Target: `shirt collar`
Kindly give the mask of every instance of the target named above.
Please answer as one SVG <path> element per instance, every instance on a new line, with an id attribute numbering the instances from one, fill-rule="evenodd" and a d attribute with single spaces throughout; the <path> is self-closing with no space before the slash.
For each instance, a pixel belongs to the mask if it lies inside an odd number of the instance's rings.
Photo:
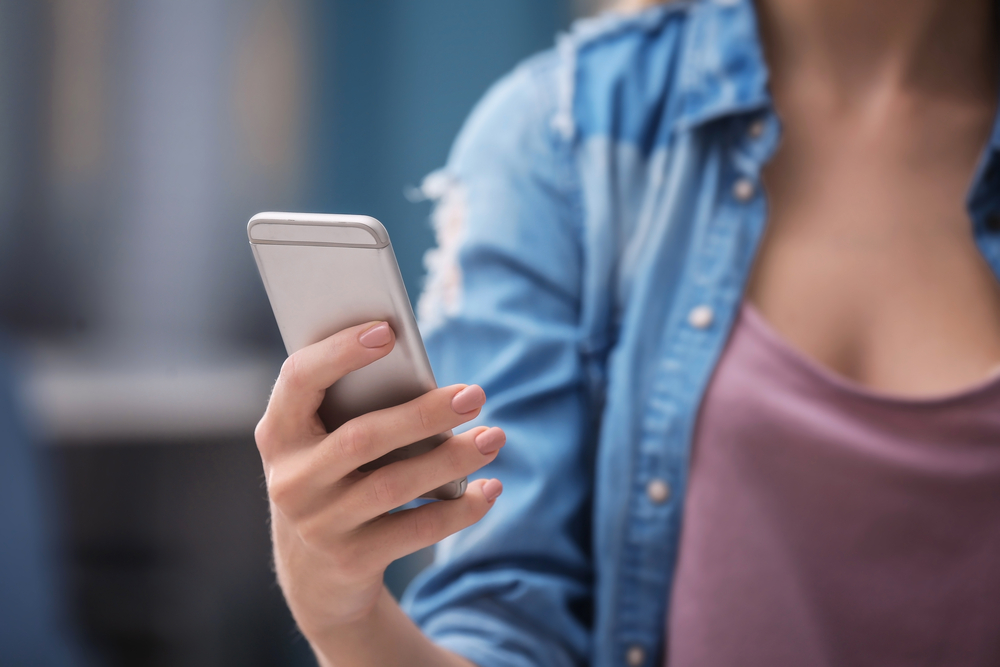
<path id="1" fill-rule="evenodd" d="M 675 123 L 675 130 L 688 129 L 722 117 L 758 111 L 771 105 L 771 97 L 768 88 L 769 75 L 758 30 L 756 11 L 751 0 L 696 0 L 689 8 L 689 25 L 683 47 L 683 67 L 679 83 L 680 111 Z M 970 212 L 977 219 L 985 218 L 989 212 L 1000 207 L 1000 111 L 998 111 L 990 138 L 976 172 L 968 200 Z"/>
<path id="2" fill-rule="evenodd" d="M 770 104 L 767 69 L 758 32 L 756 13 L 751 0 L 705 0 L 695 3 L 690 7 L 689 24 L 683 47 L 683 66 L 679 88 L 681 99 L 680 113 L 676 121 L 676 129 L 686 129 L 723 116 L 757 110 Z"/>

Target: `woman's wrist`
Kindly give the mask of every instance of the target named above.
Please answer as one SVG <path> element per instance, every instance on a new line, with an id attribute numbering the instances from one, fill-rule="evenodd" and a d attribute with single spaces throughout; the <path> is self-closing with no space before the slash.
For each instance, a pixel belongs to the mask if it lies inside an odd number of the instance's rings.
<path id="1" fill-rule="evenodd" d="M 466 659 L 433 643 L 413 622 L 405 613 L 387 589 L 383 587 L 378 600 L 369 613 L 350 622 L 329 629 L 320 636 L 312 637 L 307 636 L 315 652 L 320 665 L 324 667 L 344 667 L 380 665 L 404 665 L 418 667 L 476 667 Z"/>

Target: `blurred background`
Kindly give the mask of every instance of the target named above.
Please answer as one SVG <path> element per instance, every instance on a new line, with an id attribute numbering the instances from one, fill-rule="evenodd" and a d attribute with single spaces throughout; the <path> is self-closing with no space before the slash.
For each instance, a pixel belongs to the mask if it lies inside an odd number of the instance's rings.
<path id="1" fill-rule="evenodd" d="M 390 232 L 411 299 L 419 295 L 423 278 L 422 255 L 432 241 L 427 204 L 408 202 L 405 193 L 445 160 L 451 142 L 471 107 L 493 81 L 529 54 L 548 47 L 573 18 L 597 10 L 596 3 L 579 0 L 139 0 L 0 0 L 0 527 L 0 664 L 185 665 L 314 665 L 306 642 L 298 637 L 271 573 L 265 492 L 252 432 L 285 354 L 244 234 L 247 219 L 260 210 L 366 213 L 383 220 Z M 396 594 L 429 557 L 424 552 L 394 565 L 387 577 Z"/>

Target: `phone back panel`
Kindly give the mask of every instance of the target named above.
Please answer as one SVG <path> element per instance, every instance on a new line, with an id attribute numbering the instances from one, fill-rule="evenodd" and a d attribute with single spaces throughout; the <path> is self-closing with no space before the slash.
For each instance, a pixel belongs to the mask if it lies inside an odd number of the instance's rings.
<path id="1" fill-rule="evenodd" d="M 379 221 L 365 216 L 271 213 L 255 215 L 248 226 L 251 246 L 284 343 L 289 354 L 325 338 L 345 328 L 374 321 L 387 321 L 396 333 L 395 347 L 387 356 L 346 375 L 327 390 L 319 415 L 331 432 L 350 419 L 372 411 L 400 405 L 437 387 L 388 236 Z M 368 470 L 427 451 L 450 437 L 450 432 L 403 447 L 362 468 Z M 436 498 L 455 498 L 464 491 L 465 480 L 458 480 L 427 495 Z"/>

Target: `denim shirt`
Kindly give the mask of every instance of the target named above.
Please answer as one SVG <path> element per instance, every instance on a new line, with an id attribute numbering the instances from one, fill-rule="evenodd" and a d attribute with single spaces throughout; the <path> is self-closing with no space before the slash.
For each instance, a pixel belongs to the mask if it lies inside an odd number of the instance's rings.
<path id="1" fill-rule="evenodd" d="M 609 15 L 581 22 L 552 49 L 524 63 L 490 90 L 466 124 L 444 170 L 428 178 L 426 190 L 440 199 L 434 218 L 440 246 L 428 256 L 430 279 L 418 309 L 428 351 L 440 383 L 480 383 L 489 398 L 478 423 L 504 427 L 509 443 L 481 474 L 502 479 L 506 490 L 483 520 L 440 544 L 434 563 L 404 595 L 404 606 L 429 637 L 483 667 L 656 666 L 663 660 L 667 608 L 676 563 L 692 436 L 701 398 L 728 337 L 765 224 L 768 207 L 759 182 L 762 168 L 777 147 L 781 131 L 772 103 L 751 0 L 671 2 L 631 16 Z M 976 243 L 995 273 L 1000 273 L 1000 226 L 997 222 L 1000 132 L 996 125 L 969 193 L 968 208 Z"/>

